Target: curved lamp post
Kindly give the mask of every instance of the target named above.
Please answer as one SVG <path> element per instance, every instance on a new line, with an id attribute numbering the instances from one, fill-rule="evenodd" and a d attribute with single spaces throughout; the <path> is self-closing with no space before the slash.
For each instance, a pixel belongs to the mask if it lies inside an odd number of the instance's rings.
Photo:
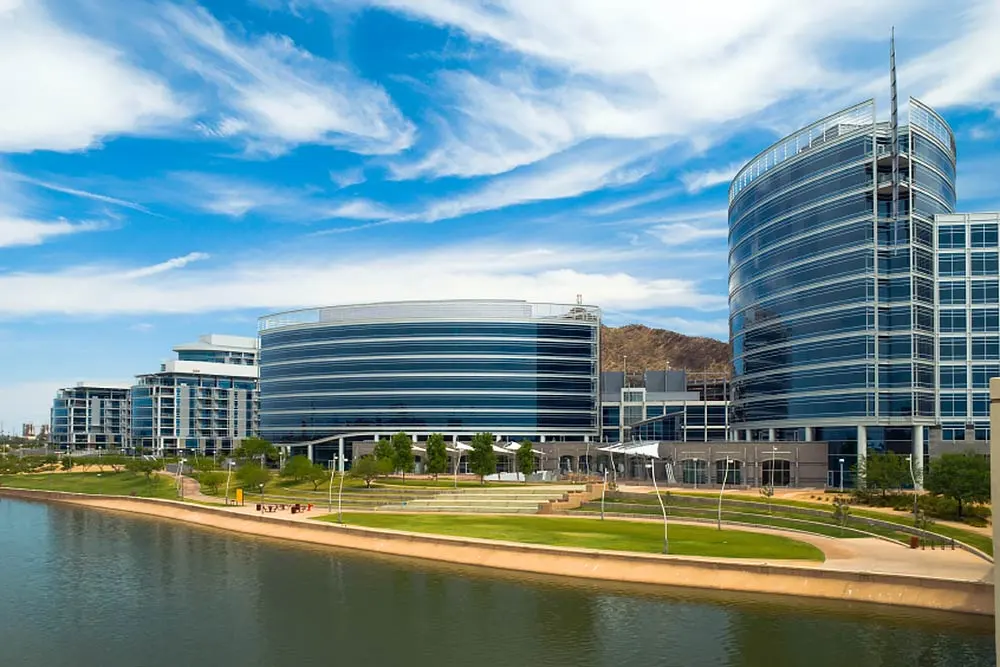
<path id="1" fill-rule="evenodd" d="M 659 501 L 663 518 L 664 528 L 664 534 L 663 553 L 668 555 L 669 551 L 668 522 L 667 515 L 664 503 L 657 486 L 655 475 L 655 462 L 651 456 L 650 458 L 650 463 L 646 464 L 646 467 L 650 469 L 655 493 Z"/>
<path id="2" fill-rule="evenodd" d="M 718 517 L 717 526 L 718 530 L 721 530 L 722 514 L 722 501 L 728 476 L 729 465 L 732 460 L 728 455 L 725 460 L 725 470 L 719 497 L 718 508 Z"/>

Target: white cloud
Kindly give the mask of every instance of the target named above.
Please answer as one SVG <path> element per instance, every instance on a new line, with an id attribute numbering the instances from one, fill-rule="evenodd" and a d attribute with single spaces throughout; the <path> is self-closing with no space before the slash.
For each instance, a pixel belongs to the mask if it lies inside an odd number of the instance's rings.
<path id="1" fill-rule="evenodd" d="M 187 313 L 252 309 L 261 312 L 312 305 L 397 300 L 453 298 L 520 298 L 543 301 L 571 302 L 582 292 L 587 301 L 622 310 L 676 307 L 723 310 L 727 303 L 725 295 L 704 294 L 694 280 L 665 277 L 646 277 L 629 272 L 637 256 L 601 248 L 500 246 L 488 244 L 443 247 L 394 253 L 375 253 L 361 263 L 350 253 L 308 255 L 179 268 L 195 255 L 150 267 L 125 269 L 111 266 L 81 266 L 52 271 L 0 275 L 0 315 L 14 317 L 50 313 L 97 315 L 152 313 Z"/>
<path id="2" fill-rule="evenodd" d="M 28 184 L 44 189 L 69 195 L 131 209 L 145 213 L 152 214 L 148 209 L 138 203 L 101 194 L 70 187 L 56 183 L 33 178 L 19 173 L 11 172 L 1 172 L 0 176 L 11 180 Z"/>
<path id="3" fill-rule="evenodd" d="M 198 128 L 205 134 L 216 137 L 244 136 L 249 151 L 275 155 L 301 144 L 323 144 L 367 154 L 394 153 L 407 148 L 414 140 L 415 128 L 403 116 L 382 88 L 359 77 L 344 65 L 320 58 L 298 47 L 288 37 L 272 35 L 247 40 L 228 31 L 210 14 L 202 8 L 167 5 L 162 10 L 163 20 L 149 28 L 159 36 L 170 59 L 215 87 L 218 99 L 224 108 L 216 120 L 202 122 Z"/>
<path id="4" fill-rule="evenodd" d="M 780 101 L 794 99 L 801 105 L 852 86 L 855 77 L 828 65 L 828 53 L 837 45 L 857 46 L 857 40 L 883 39 L 884 18 L 900 19 L 911 6 L 900 2 L 872 3 L 862 0 L 837 0 L 820 4 L 781 0 L 734 4 L 729 0 L 707 0 L 679 5 L 658 0 L 551 0 L 367 0 L 371 4 L 462 30 L 476 41 L 498 45 L 521 60 L 489 75 L 442 74 L 439 90 L 447 108 L 456 111 L 438 144 L 416 161 L 393 165 L 398 177 L 494 174 L 537 161 L 593 137 L 634 139 L 665 136 L 693 140 L 730 121 L 752 121 L 752 115 Z"/>
<path id="5" fill-rule="evenodd" d="M 189 111 L 175 99 L 168 86 L 154 75 L 132 65 L 125 55 L 111 46 L 60 26 L 35 0 L 0 2 L 0 132 L 0 152 L 26 152 L 36 150 L 72 151 L 95 147 L 106 137 L 127 134 L 146 134 L 159 131 L 185 117 Z"/>
<path id="6" fill-rule="evenodd" d="M 647 230 L 648 233 L 668 245 L 682 245 L 696 241 L 708 239 L 723 239 L 727 237 L 729 230 L 725 227 L 701 227 L 687 223 L 675 223 L 671 224 L 654 226 Z"/>
<path id="7" fill-rule="evenodd" d="M 730 183 L 742 166 L 746 164 L 746 160 L 731 163 L 727 166 L 720 169 L 712 169 L 703 171 L 686 173 L 680 177 L 688 193 L 695 194 L 718 185 Z"/>
<path id="8" fill-rule="evenodd" d="M 49 222 L 4 216 L 0 213 L 0 247 L 40 245 L 51 238 L 85 232 L 96 231 L 106 228 L 103 224 L 94 222 L 73 223 L 65 220 Z"/>
<path id="9" fill-rule="evenodd" d="M 135 331 L 141 333 L 147 333 L 154 330 L 156 328 L 152 323 L 141 322 L 131 325 L 128 330 Z"/>
<path id="10" fill-rule="evenodd" d="M 933 106 L 990 106 L 1000 109 L 1000 42 L 996 37 L 1000 30 L 1000 3 L 995 0 L 977 0 L 963 10 L 956 8 L 964 23 L 962 33 L 946 44 L 917 58 L 901 67 L 899 74 L 901 80 L 922 91 L 920 96 L 924 102 Z"/>
<path id="11" fill-rule="evenodd" d="M 209 254 L 198 252 L 193 252 L 181 257 L 171 259 L 158 264 L 126 272 L 121 275 L 127 279 L 137 279 L 160 274 L 177 269 L 181 269 L 193 262 L 205 260 L 209 259 Z"/>
<path id="12" fill-rule="evenodd" d="M 329 175 L 331 180 L 338 188 L 343 189 L 366 182 L 366 179 L 363 168 L 358 167 L 336 171 L 331 171 Z"/>

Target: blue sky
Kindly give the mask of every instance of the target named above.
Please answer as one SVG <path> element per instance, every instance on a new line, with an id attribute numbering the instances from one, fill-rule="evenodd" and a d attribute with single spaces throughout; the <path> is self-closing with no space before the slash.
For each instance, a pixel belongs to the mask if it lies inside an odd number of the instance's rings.
<path id="1" fill-rule="evenodd" d="M 0 419 L 8 432 L 24 421 L 44 422 L 54 389 L 81 380 L 124 380 L 156 369 L 175 344 L 209 332 L 253 335 L 258 314 L 310 305 L 410 299 L 490 297 L 572 302 L 578 294 L 603 307 L 609 324 L 635 322 L 726 339 L 726 197 L 728 183 L 739 165 L 793 129 L 873 95 L 886 111 L 888 29 L 895 24 L 901 91 L 937 107 L 958 132 L 960 210 L 1000 209 L 1000 2 L 763 0 L 759 2 L 631 0 L 281 0 L 193 2 L 0 0 Z"/>

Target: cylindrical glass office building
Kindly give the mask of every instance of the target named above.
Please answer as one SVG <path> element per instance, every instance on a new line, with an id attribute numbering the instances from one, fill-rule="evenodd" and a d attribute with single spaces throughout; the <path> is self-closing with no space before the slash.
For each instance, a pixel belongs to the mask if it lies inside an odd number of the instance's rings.
<path id="1" fill-rule="evenodd" d="M 801 130 L 771 146 L 743 168 L 732 183 L 729 202 L 730 333 L 733 350 L 733 423 L 739 439 L 787 441 L 824 440 L 830 442 L 830 470 L 849 469 L 867 446 L 923 455 L 926 427 L 936 422 L 936 351 L 934 215 L 955 211 L 955 144 L 953 134 L 941 117 L 920 102 L 910 99 L 910 122 L 894 132 L 891 124 L 876 121 L 874 100 L 851 107 Z"/>
<path id="2" fill-rule="evenodd" d="M 260 319 L 261 353 L 261 429 L 263 437 L 278 444 L 301 444 L 334 439 L 367 440 L 401 431 L 416 437 L 439 431 L 449 437 L 466 439 L 479 431 L 514 438 L 583 440 L 598 435 L 598 398 L 600 310 L 590 306 L 528 303 L 521 301 L 433 301 L 337 306 L 269 315 Z"/>

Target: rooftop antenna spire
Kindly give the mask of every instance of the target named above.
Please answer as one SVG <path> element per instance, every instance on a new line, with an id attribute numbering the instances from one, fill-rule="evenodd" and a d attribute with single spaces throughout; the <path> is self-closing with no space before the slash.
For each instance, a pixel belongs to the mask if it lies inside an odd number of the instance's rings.
<path id="1" fill-rule="evenodd" d="M 894 244 L 898 239 L 899 205 L 899 137 L 898 114 L 898 100 L 895 55 L 894 34 L 894 27 L 892 27 L 890 41 L 890 102 L 891 114 L 890 127 L 891 131 L 892 181 L 892 190 L 891 213 Z"/>

